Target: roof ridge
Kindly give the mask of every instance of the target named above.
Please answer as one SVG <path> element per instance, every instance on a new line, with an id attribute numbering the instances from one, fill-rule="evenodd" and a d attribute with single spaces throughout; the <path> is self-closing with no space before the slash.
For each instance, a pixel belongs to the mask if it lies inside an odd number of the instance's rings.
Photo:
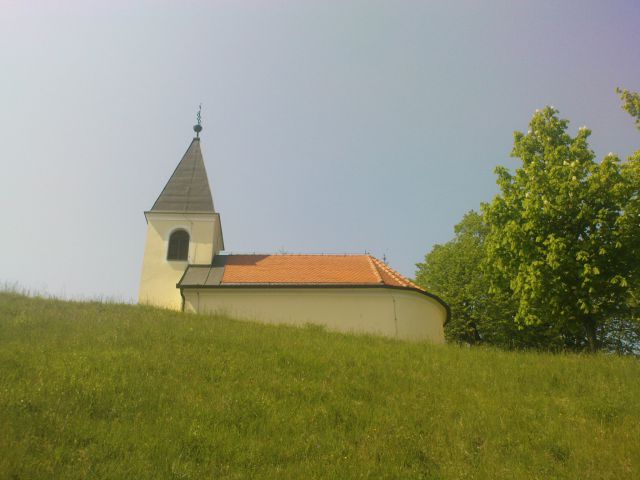
<path id="1" fill-rule="evenodd" d="M 367 255 L 367 258 L 370 266 L 379 280 L 379 283 L 384 283 L 384 281 L 381 276 L 379 271 L 375 265 L 371 255 Z"/>
<path id="2" fill-rule="evenodd" d="M 400 283 L 406 283 L 402 277 L 398 274 L 386 266 L 383 262 L 378 259 L 374 257 L 373 258 L 377 267 L 382 269 L 393 278 Z"/>
<path id="3" fill-rule="evenodd" d="M 382 268 L 386 272 L 404 286 L 409 286 L 418 290 L 425 291 L 424 289 L 402 275 L 378 259 L 374 257 L 372 257 L 378 268 Z"/>

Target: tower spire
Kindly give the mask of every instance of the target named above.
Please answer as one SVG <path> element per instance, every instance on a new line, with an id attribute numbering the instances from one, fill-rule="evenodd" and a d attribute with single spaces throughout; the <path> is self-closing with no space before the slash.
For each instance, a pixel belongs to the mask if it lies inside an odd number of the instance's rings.
<path id="1" fill-rule="evenodd" d="M 202 104 L 199 104 L 199 108 L 196 116 L 197 122 L 196 126 L 195 124 L 193 128 L 193 129 L 196 133 L 196 138 L 199 138 L 199 135 L 203 128 L 201 124 L 201 114 Z"/>
<path id="2" fill-rule="evenodd" d="M 152 212 L 168 212 L 172 213 L 181 212 L 215 213 L 211 191 L 201 150 L 199 138 L 194 138 L 151 209 Z M 199 126 L 195 125 L 194 130 Z"/>

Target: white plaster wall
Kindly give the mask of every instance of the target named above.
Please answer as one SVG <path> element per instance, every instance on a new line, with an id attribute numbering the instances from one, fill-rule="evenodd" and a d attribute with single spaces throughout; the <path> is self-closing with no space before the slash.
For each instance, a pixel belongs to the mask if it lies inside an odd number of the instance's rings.
<path id="1" fill-rule="evenodd" d="M 219 216 L 215 214 L 168 214 L 147 212 L 147 232 L 138 299 L 142 303 L 179 310 L 182 305 L 182 300 L 176 284 L 182 276 L 188 264 L 211 264 L 214 255 L 221 249 L 221 238 Z M 169 237 L 175 229 L 183 229 L 189 233 L 190 239 L 188 261 L 170 261 L 166 260 Z"/>
<path id="2" fill-rule="evenodd" d="M 413 338 L 421 338 L 436 339 L 433 343 L 444 343 L 444 330 L 443 326 L 447 316 L 447 311 L 445 307 L 436 300 L 416 292 L 408 291 L 394 290 L 392 294 L 396 304 L 396 312 L 398 319 L 398 338 L 410 339 Z M 438 321 L 425 321 L 425 318 L 430 319 L 438 319 Z"/>
<path id="3" fill-rule="evenodd" d="M 192 312 L 225 314 L 235 318 L 257 321 L 266 323 L 299 325 L 312 324 L 322 325 L 333 331 L 369 333 L 410 340 L 426 340 L 436 343 L 444 343 L 443 324 L 446 318 L 446 310 L 438 301 L 417 292 L 382 288 L 290 288 L 214 288 L 210 289 L 184 289 L 185 311 Z"/>

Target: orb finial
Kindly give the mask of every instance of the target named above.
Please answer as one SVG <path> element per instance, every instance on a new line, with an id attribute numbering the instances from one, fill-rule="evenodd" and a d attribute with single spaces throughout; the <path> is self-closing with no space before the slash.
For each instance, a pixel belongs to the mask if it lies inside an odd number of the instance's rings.
<path id="1" fill-rule="evenodd" d="M 199 108 L 196 116 L 197 122 L 196 126 L 195 124 L 193 128 L 193 129 L 196 133 L 196 138 L 199 138 L 199 134 L 202 130 L 203 128 L 201 124 L 201 112 L 202 106 L 200 103 Z"/>

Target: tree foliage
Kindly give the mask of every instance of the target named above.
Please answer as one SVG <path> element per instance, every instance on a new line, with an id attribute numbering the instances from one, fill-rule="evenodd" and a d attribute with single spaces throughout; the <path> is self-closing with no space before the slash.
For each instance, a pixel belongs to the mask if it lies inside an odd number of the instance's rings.
<path id="1" fill-rule="evenodd" d="M 535 347 L 547 349 L 603 349 L 620 353 L 640 353 L 640 150 L 624 161 L 611 153 L 598 162 L 587 144 L 591 131 L 583 127 L 573 136 L 568 133 L 568 121 L 560 118 L 553 106 L 534 113 L 527 133 L 515 132 L 512 156 L 523 162 L 513 172 L 501 166 L 496 169 L 500 192 L 491 203 L 482 206 L 482 214 L 470 211 L 455 228 L 455 238 L 443 245 L 436 245 L 418 265 L 416 282 L 443 298 L 451 306 L 452 318 L 445 327 L 446 339 L 471 344 L 486 343 L 510 348 Z M 618 89 L 624 108 L 636 121 L 640 130 L 640 94 Z"/>
<path id="2" fill-rule="evenodd" d="M 611 319 L 629 318 L 629 302 L 638 277 L 639 241 L 640 236 L 638 199 L 640 173 L 638 158 L 623 164 L 616 155 L 610 154 L 598 163 L 588 145 L 589 129 L 581 128 L 573 138 L 568 132 L 568 121 L 559 118 L 557 110 L 549 107 L 535 113 L 527 133 L 515 132 L 512 156 L 520 159 L 523 164 L 512 173 L 502 166 L 496 169 L 500 192 L 491 203 L 483 207 L 488 230 L 486 242 L 486 268 L 492 284 L 492 291 L 511 295 L 516 305 L 514 320 L 521 326 L 543 325 L 551 320 L 567 346 L 578 349 L 587 347 L 595 351 Z"/>
<path id="3" fill-rule="evenodd" d="M 636 127 L 640 130 L 640 93 L 634 92 L 624 89 L 619 89 L 619 88 L 615 90 L 619 95 L 623 103 L 622 108 L 628 112 L 631 116 L 635 118 Z"/>
<path id="4" fill-rule="evenodd" d="M 482 283 L 482 276 L 479 270 L 484 257 L 484 239 L 486 235 L 486 229 L 479 214 L 472 211 L 465 215 L 463 219 L 455 228 L 455 239 L 443 245 L 436 245 L 425 257 L 424 263 L 417 264 L 416 282 L 420 285 L 442 297 L 451 307 L 451 319 L 445 327 L 446 339 L 474 344 L 481 342 L 480 325 L 486 315 L 487 292 Z"/>
<path id="5" fill-rule="evenodd" d="M 431 251 L 425 255 L 424 263 L 417 263 L 416 282 L 445 300 L 451 308 L 451 318 L 445 326 L 445 334 L 448 341 L 472 344 L 489 344 L 506 348 L 549 347 L 559 343 L 553 339 L 558 336 L 549 325 L 541 325 L 520 327 L 514 323 L 515 305 L 508 294 L 490 291 L 488 279 L 482 268 L 486 258 L 485 240 L 489 230 L 481 214 L 470 210 L 455 228 L 455 238 L 442 245 L 435 245 Z"/>
<path id="6" fill-rule="evenodd" d="M 631 351 L 635 353 L 640 353 L 640 278 L 636 270 L 636 276 L 632 282 L 628 301 L 629 311 L 626 317 L 620 320 L 620 328 L 616 332 L 623 330 L 621 335 L 608 335 L 615 340 L 615 351 Z M 640 250 L 640 237 L 637 231 L 640 215 L 640 194 L 637 187 L 640 183 L 640 149 L 632 155 L 622 167 L 624 176 L 636 188 L 627 207 L 625 218 L 621 223 L 621 228 L 625 229 L 628 243 L 635 242 L 634 248 L 636 251 Z M 640 93 L 617 89 L 623 103 L 623 107 L 635 120 L 636 127 L 640 130 Z"/>

